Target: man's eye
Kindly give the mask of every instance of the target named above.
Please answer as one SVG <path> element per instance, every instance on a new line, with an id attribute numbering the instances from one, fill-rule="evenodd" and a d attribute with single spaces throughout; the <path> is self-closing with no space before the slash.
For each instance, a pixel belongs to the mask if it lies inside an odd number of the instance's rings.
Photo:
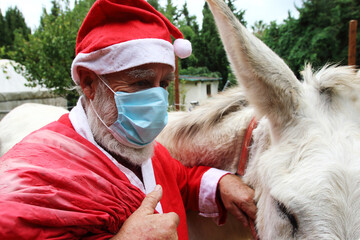
<path id="1" fill-rule="evenodd" d="M 147 86 L 147 81 L 139 81 L 134 84 L 137 86 L 142 87 Z"/>
<path id="2" fill-rule="evenodd" d="M 161 83 L 160 81 L 160 87 L 164 88 L 165 90 L 168 86 L 170 84 L 166 81 L 162 81 Z"/>

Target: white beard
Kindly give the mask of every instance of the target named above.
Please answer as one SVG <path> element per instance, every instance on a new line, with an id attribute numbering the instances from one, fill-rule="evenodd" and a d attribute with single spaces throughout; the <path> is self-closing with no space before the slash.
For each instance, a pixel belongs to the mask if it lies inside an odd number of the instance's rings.
<path id="1" fill-rule="evenodd" d="M 115 138 L 108 129 L 101 121 L 96 114 L 89 101 L 89 99 L 86 99 L 86 112 L 88 120 L 89 125 L 94 137 L 95 141 L 111 154 L 118 155 L 124 158 L 133 165 L 139 166 L 152 157 L 153 153 L 154 146 L 154 142 L 151 143 L 143 147 L 138 149 L 132 148 L 122 144 L 118 141 Z M 109 126 L 114 123 L 117 119 L 117 110 L 115 102 L 112 94 L 109 95 L 105 86 L 105 84 L 98 84 L 94 99 L 92 102 L 95 109 L 104 122 Z"/>

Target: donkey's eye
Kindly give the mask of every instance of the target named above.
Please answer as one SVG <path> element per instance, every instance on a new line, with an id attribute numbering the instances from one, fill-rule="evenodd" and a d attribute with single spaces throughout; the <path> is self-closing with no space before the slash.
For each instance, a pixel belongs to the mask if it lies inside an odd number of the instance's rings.
<path id="1" fill-rule="evenodd" d="M 282 216 L 287 218 L 291 224 L 293 229 L 292 234 L 293 236 L 293 238 L 298 230 L 298 223 L 296 218 L 294 214 L 293 214 L 288 210 L 284 204 L 278 201 L 276 201 L 279 212 L 283 215 Z"/>

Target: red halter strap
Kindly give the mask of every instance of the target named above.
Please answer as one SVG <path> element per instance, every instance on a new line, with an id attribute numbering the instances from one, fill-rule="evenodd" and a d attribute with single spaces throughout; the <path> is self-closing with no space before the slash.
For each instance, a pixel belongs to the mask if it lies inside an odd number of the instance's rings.
<path id="1" fill-rule="evenodd" d="M 247 166 L 249 154 L 249 148 L 252 142 L 252 134 L 253 130 L 257 127 L 258 122 L 257 122 L 255 117 L 254 116 L 250 122 L 245 134 L 242 146 L 242 148 L 239 163 L 237 172 L 235 173 L 238 175 L 243 176 L 245 172 L 245 170 Z M 255 226 L 255 225 L 254 221 L 249 221 L 250 225 L 251 232 L 254 240 L 259 240 Z"/>
<path id="2" fill-rule="evenodd" d="M 249 148 L 251 144 L 252 140 L 252 133 L 255 128 L 256 128 L 258 123 L 255 117 L 254 116 L 250 122 L 245 134 L 242 146 L 242 148 L 239 163 L 237 173 L 237 175 L 243 176 L 245 172 L 245 170 L 247 166 L 249 152 Z"/>

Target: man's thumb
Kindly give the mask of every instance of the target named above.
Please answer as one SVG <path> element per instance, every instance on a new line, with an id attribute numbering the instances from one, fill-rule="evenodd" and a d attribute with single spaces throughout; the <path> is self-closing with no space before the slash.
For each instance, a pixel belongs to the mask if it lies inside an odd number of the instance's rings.
<path id="1" fill-rule="evenodd" d="M 163 188 L 159 185 L 157 185 L 154 190 L 147 195 L 146 196 L 142 202 L 142 203 L 139 209 L 143 209 L 141 210 L 144 211 L 145 214 L 153 214 L 156 206 L 159 201 L 161 200 L 163 192 L 162 189 Z"/>

